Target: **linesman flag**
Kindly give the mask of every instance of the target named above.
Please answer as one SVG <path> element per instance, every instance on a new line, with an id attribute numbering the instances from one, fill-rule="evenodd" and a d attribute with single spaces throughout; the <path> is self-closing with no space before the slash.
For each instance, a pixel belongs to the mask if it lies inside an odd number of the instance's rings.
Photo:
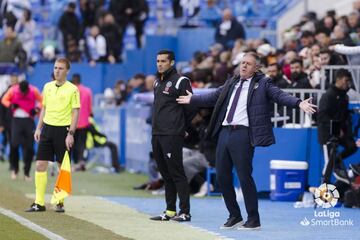
<path id="1" fill-rule="evenodd" d="M 51 200 L 51 204 L 57 204 L 63 200 L 65 198 L 70 195 L 72 190 L 71 183 L 71 168 L 69 155 L 68 151 L 65 151 L 64 157 L 61 166 L 60 171 L 58 175 L 53 194 Z"/>

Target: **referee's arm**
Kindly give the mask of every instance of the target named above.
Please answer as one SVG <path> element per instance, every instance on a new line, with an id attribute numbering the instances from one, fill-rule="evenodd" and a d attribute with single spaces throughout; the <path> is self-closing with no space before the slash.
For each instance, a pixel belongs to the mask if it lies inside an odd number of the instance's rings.
<path id="1" fill-rule="evenodd" d="M 43 106 L 40 113 L 38 123 L 34 134 L 34 138 L 36 142 L 39 142 L 40 138 L 41 130 L 43 126 L 44 123 L 43 120 L 45 113 L 45 108 L 47 107 Z"/>
<path id="2" fill-rule="evenodd" d="M 74 135 L 77 125 L 79 116 L 79 112 L 80 108 L 73 108 L 72 111 L 72 115 L 71 126 L 70 124 L 69 130 L 67 136 L 65 140 L 65 144 L 68 150 L 69 150 L 73 147 L 74 141 Z"/>

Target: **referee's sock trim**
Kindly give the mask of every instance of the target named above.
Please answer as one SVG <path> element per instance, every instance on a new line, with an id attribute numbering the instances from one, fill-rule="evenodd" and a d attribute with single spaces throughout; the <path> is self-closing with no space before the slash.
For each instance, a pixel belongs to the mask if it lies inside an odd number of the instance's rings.
<path id="1" fill-rule="evenodd" d="M 170 217 L 174 217 L 176 214 L 176 212 L 174 211 L 166 210 L 165 214 Z"/>

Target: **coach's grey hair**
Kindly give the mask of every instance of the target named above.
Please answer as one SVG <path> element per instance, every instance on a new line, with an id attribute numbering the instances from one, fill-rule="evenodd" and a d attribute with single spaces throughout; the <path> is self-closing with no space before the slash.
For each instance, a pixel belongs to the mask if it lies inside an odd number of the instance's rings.
<path id="1" fill-rule="evenodd" d="M 257 69 L 258 68 L 260 68 L 261 67 L 261 63 L 260 58 L 255 52 L 246 52 L 243 57 L 248 56 L 252 56 L 255 60 Z"/>

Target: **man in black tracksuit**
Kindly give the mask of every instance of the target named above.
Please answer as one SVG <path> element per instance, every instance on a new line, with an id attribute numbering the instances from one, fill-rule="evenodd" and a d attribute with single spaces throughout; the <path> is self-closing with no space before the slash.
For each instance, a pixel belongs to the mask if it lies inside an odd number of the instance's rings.
<path id="1" fill-rule="evenodd" d="M 353 136 L 351 126 L 352 127 L 350 113 L 348 108 L 349 100 L 347 93 L 351 84 L 351 73 L 344 69 L 338 69 L 335 82 L 320 99 L 318 115 L 318 138 L 319 142 L 323 147 L 325 155 L 325 163 L 323 173 L 325 178 L 324 181 L 328 183 L 332 164 L 333 164 L 333 173 L 336 179 L 348 184 L 350 184 L 350 181 L 348 177 L 347 172 L 343 164 L 343 160 L 356 152 L 357 148 Z M 343 147 L 343 151 L 336 156 L 336 159 L 329 159 L 331 156 L 330 152 L 333 141 L 334 140 Z M 331 131 L 331 122 L 333 122 L 333 128 Z M 335 129 L 337 124 L 339 129 Z"/>
<path id="2" fill-rule="evenodd" d="M 188 106 L 179 105 L 176 100 L 180 95 L 184 95 L 188 91 L 192 92 L 190 82 L 188 78 L 182 77 L 178 74 L 174 66 L 175 57 L 173 51 L 163 50 L 157 54 L 157 60 L 158 78 L 154 84 L 154 102 L 152 118 L 152 140 L 153 154 L 158 166 L 159 171 L 164 179 L 166 205 L 167 205 L 165 213 L 151 218 L 151 220 L 164 221 L 173 220 L 181 222 L 191 220 L 190 209 L 189 188 L 183 166 L 182 151 L 186 127 L 194 115 L 194 111 Z M 180 210 L 176 216 L 176 200 L 178 194 L 180 202 L 179 204 Z"/>

